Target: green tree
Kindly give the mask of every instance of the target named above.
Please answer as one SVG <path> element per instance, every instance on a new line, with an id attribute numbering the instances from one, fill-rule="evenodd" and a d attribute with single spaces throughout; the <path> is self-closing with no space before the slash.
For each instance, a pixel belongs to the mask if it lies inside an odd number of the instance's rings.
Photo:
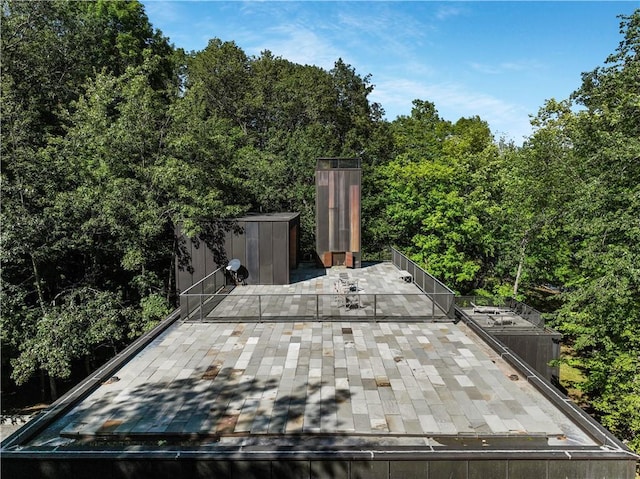
<path id="1" fill-rule="evenodd" d="M 461 119 L 454 124 L 441 119 L 431 102 L 415 101 L 411 117 L 400 117 L 392 126 L 397 150 L 395 159 L 381 168 L 387 189 L 384 194 L 387 199 L 384 219 L 390 224 L 388 231 L 391 241 L 407 251 L 414 260 L 458 290 L 466 292 L 478 287 L 491 265 L 494 246 L 492 238 L 493 217 L 496 209 L 498 189 L 495 185 L 498 152 L 487 124 L 478 118 Z"/>
<path id="2" fill-rule="evenodd" d="M 201 148 L 194 145 L 202 162 L 209 161 L 224 194 L 237 199 L 247 210 L 264 212 L 297 211 L 301 213 L 303 250 L 312 252 L 315 227 L 314 200 L 314 175 L 316 158 L 331 156 L 361 156 L 380 119 L 377 105 L 370 105 L 367 97 L 372 89 L 368 77 L 362 78 L 350 66 L 339 60 L 330 72 L 314 66 L 296 64 L 265 51 L 259 57 L 248 57 L 234 43 L 213 39 L 204 51 L 194 54 L 188 64 L 186 102 L 178 102 L 196 113 L 203 127 L 193 126 L 201 137 Z M 224 137 L 224 128 L 232 148 L 219 155 L 217 147 L 205 138 L 214 130 Z M 191 135 L 185 130 L 182 139 Z"/>
<path id="3" fill-rule="evenodd" d="M 2 207 L 3 359 L 19 357 L 14 377 L 22 382 L 37 366 L 49 372 L 54 397 L 55 378 L 68 370 L 64 363 L 87 353 L 87 348 L 61 347 L 59 368 L 46 358 L 46 351 L 34 363 L 25 359 L 38 334 L 46 333 L 48 322 L 60 319 L 60 300 L 84 298 L 88 303 L 109 294 L 110 301 L 129 306 L 160 286 L 157 273 L 170 267 L 168 260 L 159 268 L 163 242 L 156 243 L 158 226 L 148 208 L 131 209 L 131 205 L 147 206 L 154 197 L 148 188 L 140 188 L 141 169 L 152 162 L 161 142 L 162 125 L 154 115 L 165 110 L 178 83 L 171 48 L 159 32 L 152 29 L 139 2 L 2 2 Z M 97 348 L 97 343 L 68 336 L 64 344 L 73 344 L 77 340 Z M 122 332 L 111 331 L 114 341 L 119 341 Z M 80 292 L 95 291 L 94 297 Z M 120 83 L 114 78 L 125 74 Z"/>
<path id="4" fill-rule="evenodd" d="M 569 283 L 564 305 L 559 312 L 558 327 L 572 339 L 587 375 L 587 380 L 583 387 L 602 422 L 620 438 L 628 441 L 634 449 L 640 450 L 640 275 L 640 221 L 640 9 L 632 15 L 622 18 L 621 31 L 623 38 L 617 51 L 608 58 L 605 65 L 583 75 L 582 87 L 572 96 L 576 103 L 585 107 L 574 115 L 576 124 L 571 136 L 574 152 L 581 159 L 576 169 L 580 180 L 576 201 L 571 204 L 571 232 L 576 249 L 574 259 L 578 275 Z"/>
<path id="5" fill-rule="evenodd" d="M 91 359 L 99 348 L 107 347 L 115 354 L 127 328 L 128 316 L 132 314 L 131 309 L 124 307 L 113 293 L 93 290 L 85 287 L 68 292 L 61 292 L 55 299 L 52 306 L 36 323 L 35 329 L 19 347 L 20 354 L 12 363 L 14 368 L 12 375 L 18 384 L 24 383 L 39 369 L 46 371 L 50 377 L 67 379 L 71 374 L 73 360 L 81 359 L 85 360 L 88 375 L 93 368 Z M 54 381 L 52 396 L 57 397 Z"/>
<path id="6" fill-rule="evenodd" d="M 191 55 L 187 67 L 187 88 L 199 83 L 203 86 L 202 91 L 209 113 L 231 120 L 235 125 L 241 127 L 245 133 L 250 126 L 250 119 L 247 115 L 245 104 L 245 96 L 248 89 L 250 74 L 250 66 L 249 59 L 242 49 L 233 42 L 223 42 L 219 39 L 211 39 L 204 50 Z"/>
<path id="7" fill-rule="evenodd" d="M 576 186 L 580 180 L 575 173 L 576 160 L 571 139 L 573 116 L 569 103 L 549 100 L 531 123 L 537 129 L 521 148 L 506 150 L 501 166 L 502 209 L 500 218 L 501 228 L 497 235 L 501 240 L 501 257 L 497 269 L 504 282 L 512 284 L 510 296 L 518 297 L 521 284 L 532 287 L 542 284 L 562 284 L 569 280 L 571 267 L 569 239 L 566 230 L 569 214 L 568 204 L 575 198 Z"/>
<path id="8" fill-rule="evenodd" d="M 144 60 L 144 51 L 162 58 L 152 76 L 155 82 L 154 87 L 159 88 L 173 77 L 172 49 L 160 32 L 152 28 L 141 4 L 136 1 L 105 1 L 79 2 L 64 0 L 33 2 L 2 0 L 2 30 L 2 79 L 11 85 L 16 100 L 21 102 L 25 110 L 31 110 L 35 116 L 34 128 L 38 128 L 42 141 L 47 132 L 60 134 L 64 118 L 64 112 L 72 100 L 78 99 L 85 81 L 103 68 L 116 75 L 122 74 L 128 66 L 140 66 Z"/>

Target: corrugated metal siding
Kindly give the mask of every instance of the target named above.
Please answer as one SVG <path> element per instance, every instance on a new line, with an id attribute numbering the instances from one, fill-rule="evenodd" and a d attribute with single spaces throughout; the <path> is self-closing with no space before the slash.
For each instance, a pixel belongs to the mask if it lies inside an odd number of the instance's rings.
<path id="1" fill-rule="evenodd" d="M 350 206 L 349 207 L 350 219 L 349 219 L 351 230 L 349 250 L 353 252 L 359 252 L 361 248 L 360 223 L 361 216 L 360 212 L 361 208 L 360 200 L 361 202 L 360 179 L 358 173 L 358 177 L 354 178 L 350 186 L 349 197 Z"/>
<path id="2" fill-rule="evenodd" d="M 349 220 L 349 204 L 347 200 L 348 196 L 346 191 L 348 178 L 350 181 L 350 172 L 347 171 L 342 174 L 336 172 L 332 172 L 336 178 L 337 188 L 335 195 L 337 198 L 337 209 L 335 213 L 338 221 L 337 242 L 337 247 L 335 251 L 345 252 L 349 250 L 350 233 Z"/>
<path id="3" fill-rule="evenodd" d="M 329 250 L 329 214 L 328 210 L 329 204 L 329 171 L 317 171 L 316 205 L 316 250 L 321 257 L 324 252 Z"/>
<path id="4" fill-rule="evenodd" d="M 272 258 L 272 275 L 271 284 L 287 284 L 289 281 L 289 264 L 290 260 L 289 235 L 289 227 L 288 223 L 272 223 L 272 239 L 269 245 L 271 250 L 270 255 Z"/>
<path id="5" fill-rule="evenodd" d="M 242 262 L 246 260 L 246 236 L 244 232 L 244 228 L 246 227 L 246 224 L 240 222 L 239 226 L 243 229 L 243 233 L 238 234 L 234 234 L 230 231 L 231 237 L 231 242 L 226 242 L 225 247 L 227 252 L 228 260 L 235 258 L 239 258 Z M 231 245 L 231 248 L 228 246 Z"/>
<path id="6" fill-rule="evenodd" d="M 274 263 L 280 260 L 274 256 L 273 223 L 260 222 L 259 225 L 259 284 L 268 285 L 274 284 Z M 286 247 L 282 252 L 287 253 Z"/>
<path id="7" fill-rule="evenodd" d="M 297 268 L 298 264 L 299 240 L 299 230 L 300 224 L 298 217 L 295 222 L 288 224 L 289 232 L 289 241 L 288 245 L 289 249 L 289 257 L 288 268 L 289 270 Z M 287 278 L 286 283 L 289 283 L 289 274 L 287 271 L 286 276 Z"/>
<path id="8" fill-rule="evenodd" d="M 206 245 L 205 243 L 200 246 L 205 250 L 204 254 L 205 262 L 205 269 L 203 278 L 214 272 L 218 267 L 215 262 L 213 256 Z"/>
<path id="9" fill-rule="evenodd" d="M 281 214 L 249 216 L 238 220 L 237 224 L 243 232 L 236 234 L 230 231 L 225 233 L 225 252 L 228 261 L 236 257 L 249 272 L 246 284 L 289 284 L 289 270 L 297 267 L 298 262 L 300 218 L 298 213 L 283 213 Z M 185 239 L 185 248 L 191 256 L 191 263 L 194 270 L 193 274 L 176 267 L 176 278 L 177 288 L 182 292 L 216 269 L 213 254 L 204 242 L 200 242 L 199 248 L 196 248 L 190 239 Z M 181 235 L 178 228 L 176 234 Z"/>
<path id="10" fill-rule="evenodd" d="M 188 271 L 187 267 L 181 267 L 179 264 L 178 258 L 176 258 L 175 271 L 176 285 L 177 293 L 179 294 L 194 284 L 192 274 Z M 179 226 L 178 226 L 175 233 L 178 241 L 184 243 L 180 245 L 180 249 L 184 249 L 190 256 L 191 254 L 192 242 L 184 237 Z"/>
<path id="11" fill-rule="evenodd" d="M 249 276 L 247 279 L 247 284 L 259 284 L 260 280 L 260 254 L 259 245 L 260 241 L 259 230 L 259 223 L 252 222 L 244 223 L 245 229 L 246 242 L 245 257 L 246 259 L 243 263 L 249 272 Z"/>
<path id="12" fill-rule="evenodd" d="M 193 269 L 192 280 L 192 284 L 196 283 L 202 279 L 206 276 L 206 253 L 207 245 L 201 240 L 198 245 L 192 244 L 191 253 L 191 262 Z"/>

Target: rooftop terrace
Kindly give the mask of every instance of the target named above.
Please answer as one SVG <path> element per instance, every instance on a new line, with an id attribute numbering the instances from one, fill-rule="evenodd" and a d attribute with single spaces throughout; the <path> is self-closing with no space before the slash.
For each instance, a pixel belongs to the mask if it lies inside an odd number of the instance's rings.
<path id="1" fill-rule="evenodd" d="M 162 327 L 106 367 L 41 418 L 41 425 L 25 429 L 2 444 L 10 459 L 60 454 L 109 461 L 109 476 L 128 477 L 113 469 L 118 461 L 140 458 L 206 460 L 225 465 L 222 477 L 441 477 L 440 472 L 460 471 L 451 477 L 474 477 L 472 471 L 489 471 L 489 462 L 502 473 L 476 477 L 564 477 L 550 472 L 549 461 L 559 461 L 558 474 L 568 471 L 565 461 L 583 458 L 585 471 L 614 470 L 618 477 L 632 477 L 634 456 L 557 393 L 553 393 L 533 372 L 505 359 L 506 353 L 490 341 L 471 323 L 450 320 L 443 312 L 425 321 L 423 310 L 434 311 L 433 304 L 414 283 L 404 281 L 400 270 L 390 263 L 379 263 L 357 270 L 300 270 L 301 278 L 289 286 L 239 286 L 204 316 L 189 320 L 169 318 Z M 336 296 L 335 285 L 346 272 L 362 295 L 379 295 L 395 314 L 358 315 L 373 303 L 367 300 L 352 310 Z M 306 296 L 329 295 L 326 308 L 336 308 L 324 321 L 306 310 Z M 260 321 L 240 312 L 252 309 L 250 302 L 263 295 L 273 308 L 290 312 L 279 315 L 262 314 Z M 23 461 L 20 471 L 37 467 Z M 182 477 L 194 477 L 193 473 L 181 469 Z M 534 472 L 530 476 L 517 475 L 517 471 Z M 142 462 L 133 468 L 150 466 Z"/>
<path id="2" fill-rule="evenodd" d="M 444 287 L 437 289 L 432 285 L 428 285 L 429 296 L 417 287 L 410 272 L 400 270 L 390 262 L 366 264 L 359 269 L 301 267 L 291 272 L 291 285 L 247 285 L 237 287 L 231 291 L 218 292 L 226 282 L 223 271 L 211 275 L 189 289 L 181 295 L 182 318 L 190 320 L 201 321 L 218 321 L 223 320 L 238 321 L 303 319 L 312 320 L 349 319 L 372 320 L 396 320 L 409 319 L 451 320 L 450 308 L 453 301 L 453 293 Z"/>

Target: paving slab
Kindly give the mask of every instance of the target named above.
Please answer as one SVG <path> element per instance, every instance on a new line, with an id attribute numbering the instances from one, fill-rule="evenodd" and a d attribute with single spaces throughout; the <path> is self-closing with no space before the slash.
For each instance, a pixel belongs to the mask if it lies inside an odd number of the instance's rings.
<path id="1" fill-rule="evenodd" d="M 153 344 L 156 354 L 143 354 L 133 358 L 118 374 L 120 381 L 102 385 L 71 413 L 72 417 L 62 432 L 63 436 L 126 436 L 130 438 L 147 435 L 208 433 L 223 436 L 287 435 L 293 433 L 319 433 L 349 435 L 434 436 L 463 434 L 524 436 L 534 434 L 560 437 L 567 432 L 557 412 L 525 381 L 514 381 L 509 377 L 513 372 L 502 363 L 496 364 L 491 352 L 463 324 L 422 322 L 417 324 L 355 321 L 317 323 L 301 321 L 277 323 L 177 323 L 163 334 L 162 340 Z M 369 352 L 368 358 L 358 358 L 358 368 L 350 369 L 350 363 L 339 362 L 351 338 L 362 338 Z M 432 345 L 442 353 L 437 362 L 413 352 Z M 192 338 L 203 347 L 185 350 L 174 346 L 186 338 Z M 145 382 L 134 381 L 141 370 L 149 372 Z M 454 360 L 457 356 L 472 359 L 462 366 Z"/>
<path id="2" fill-rule="evenodd" d="M 291 317 L 374 318 L 428 317 L 442 319 L 446 318 L 446 314 L 438 309 L 428 297 L 413 283 L 401 280 L 397 274 L 397 268 L 390 263 L 382 262 L 367 265 L 359 269 L 332 268 L 313 270 L 304 269 L 291 271 L 292 283 L 288 285 L 245 285 L 234 288 L 229 297 L 221 298 L 216 307 L 207 313 L 205 320 L 229 319 L 248 320 L 257 317 L 265 320 Z M 342 282 L 345 274 L 349 285 L 353 285 L 354 291 L 345 291 Z"/>

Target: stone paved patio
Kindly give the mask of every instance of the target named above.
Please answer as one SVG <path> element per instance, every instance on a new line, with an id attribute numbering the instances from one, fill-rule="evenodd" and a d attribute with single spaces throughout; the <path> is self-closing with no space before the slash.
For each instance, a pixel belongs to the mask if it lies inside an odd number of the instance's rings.
<path id="1" fill-rule="evenodd" d="M 300 318 L 387 319 L 413 317 L 411 318 L 446 319 L 446 314 L 435 306 L 432 300 L 421 292 L 415 284 L 402 280 L 399 270 L 390 263 L 368 264 L 359 269 L 331 268 L 326 269 L 302 268 L 292 271 L 292 283 L 288 285 L 249 285 L 236 287 L 228 298 L 220 297 L 217 306 L 206 314 L 206 320 L 256 318 L 267 319 L 291 317 Z M 337 291 L 337 286 L 342 280 L 353 285 L 355 289 L 345 294 Z"/>
<path id="2" fill-rule="evenodd" d="M 502 360 L 463 323 L 411 320 L 410 316 L 391 321 L 367 321 L 357 317 L 330 321 L 285 320 L 247 321 L 176 322 L 71 411 L 46 438 L 62 441 L 83 438 L 107 438 L 130 441 L 151 438 L 201 437 L 213 443 L 242 444 L 246 441 L 276 441 L 282 445 L 298 443 L 301 437 L 323 437 L 333 443 L 358 440 L 422 446 L 458 437 L 520 440 L 548 445 L 589 445 L 593 442 Z M 288 286 L 239 287 L 224 300 L 225 315 L 244 308 L 241 301 L 277 289 L 290 296 L 270 298 L 273 307 L 292 308 L 304 295 L 327 294 L 341 274 L 357 280 L 359 289 L 366 292 L 384 291 L 396 308 L 421 309 L 415 285 L 400 280 L 397 269 L 386 262 L 358 270 L 329 270 L 322 274 L 307 272 L 308 277 Z"/>
<path id="3" fill-rule="evenodd" d="M 593 428 L 566 401 L 570 400 L 543 387 L 538 377 L 525 368 L 516 370 L 505 361 L 503 348 L 492 349 L 474 324 L 408 316 L 372 321 L 362 317 L 310 320 L 281 315 L 261 321 L 248 318 L 181 321 L 176 313 L 129 351 L 35 421 L 23 443 L 4 451 L 14 463 L 11 477 L 39 477 L 43 471 L 56 477 L 92 477 L 251 477 L 270 478 L 365 477 L 404 478 L 427 477 L 576 477 L 633 477 L 635 457 Z M 321 275 L 331 283 L 333 273 L 307 277 L 292 288 L 321 289 Z M 415 285 L 399 283 L 397 270 L 389 269 L 386 288 L 398 288 L 400 296 Z M 373 287 L 362 279 L 368 293 Z M 232 294 L 225 301 L 243 298 Z"/>
<path id="4" fill-rule="evenodd" d="M 174 327 L 121 371 L 117 381 L 105 384 L 77 409 L 61 435 L 120 435 L 130 437 L 163 433 L 195 433 L 225 436 L 300 433 L 410 435 L 424 436 L 465 434 L 492 435 L 562 436 L 564 432 L 551 413 L 540 407 L 533 390 L 523 381 L 512 381 L 459 325 L 437 323 L 289 322 L 285 323 L 187 323 Z"/>

